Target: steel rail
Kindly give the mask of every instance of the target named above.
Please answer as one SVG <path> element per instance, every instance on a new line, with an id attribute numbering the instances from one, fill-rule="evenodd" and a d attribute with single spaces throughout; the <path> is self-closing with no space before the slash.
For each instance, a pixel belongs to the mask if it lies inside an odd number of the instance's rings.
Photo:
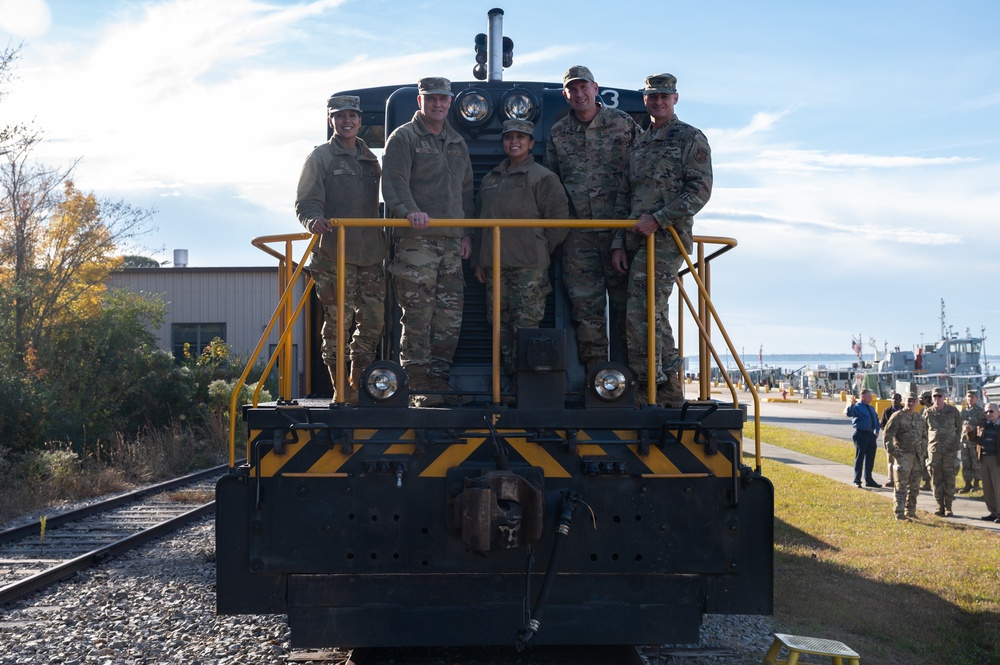
<path id="1" fill-rule="evenodd" d="M 15 601 L 70 577 L 82 570 L 97 564 L 105 559 L 135 548 L 215 511 L 215 500 L 192 510 L 99 548 L 8 585 L 0 589 L 0 606 Z"/>
<path id="2" fill-rule="evenodd" d="M 46 517 L 46 527 L 51 528 L 110 510 L 132 502 L 149 494 L 170 490 L 216 475 L 220 477 L 225 474 L 229 467 L 224 464 L 142 488 L 85 506 Z M 38 520 L 0 531 L 0 544 L 6 543 L 39 534 L 40 526 Z"/>

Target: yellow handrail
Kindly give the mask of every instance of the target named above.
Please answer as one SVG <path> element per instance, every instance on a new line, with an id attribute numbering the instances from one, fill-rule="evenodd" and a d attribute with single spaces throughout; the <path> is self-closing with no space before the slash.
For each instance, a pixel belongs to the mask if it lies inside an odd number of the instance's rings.
<path id="1" fill-rule="evenodd" d="M 307 300 L 314 283 L 311 277 L 307 279 L 300 303 L 292 304 L 294 285 L 302 272 L 305 261 L 320 236 L 308 233 L 257 236 L 251 243 L 279 260 L 279 277 L 286 277 L 275 312 L 266 326 L 247 367 L 235 385 L 230 407 L 230 467 L 235 463 L 235 425 L 238 394 L 277 321 L 282 319 L 282 330 L 276 352 L 268 361 L 263 376 L 272 369 L 279 355 L 288 359 L 282 365 L 279 393 L 283 399 L 291 399 L 291 331 Z M 736 246 L 736 239 L 711 236 L 694 236 L 693 241 L 699 246 L 698 271 L 674 229 L 670 231 L 689 269 L 680 271 L 677 283 L 679 294 L 700 329 L 701 350 L 708 349 L 721 371 L 724 365 L 711 342 L 708 316 L 694 307 L 683 286 L 682 276 L 689 271 L 697 283 L 700 307 L 704 305 L 717 325 L 751 393 L 754 403 L 756 468 L 761 469 L 759 397 L 711 301 L 707 278 L 709 262 L 714 258 Z M 501 227 L 631 228 L 635 220 L 456 219 L 431 220 L 431 227 L 493 228 L 493 266 L 500 266 Z M 338 321 L 344 321 L 345 261 L 345 229 L 349 226 L 372 227 L 409 227 L 407 219 L 340 218 L 328 220 L 338 233 L 337 279 Z M 500 401 L 500 364 L 499 339 L 500 279 L 493 279 L 492 362 L 491 392 L 494 404 Z M 647 335 L 647 393 L 650 405 L 655 403 L 655 335 Z M 335 380 L 338 396 L 346 393 L 338 388 L 345 382 L 343 326 L 338 324 Z M 655 330 L 655 270 L 649 268 L 647 288 L 647 330 Z M 309 243 L 298 266 L 293 271 L 292 242 L 309 239 Z M 655 234 L 646 237 L 647 266 L 655 266 Z M 708 368 L 704 359 L 698 367 L 703 399 L 709 375 Z M 678 352 L 682 355 L 683 308 L 678 308 Z M 727 372 L 723 372 L 733 398 L 733 406 L 738 406 L 737 392 Z M 724 247 L 706 257 L 703 252 L 705 244 L 718 244 Z M 266 245 L 272 242 L 285 242 L 285 253 L 280 254 Z M 257 407 L 261 386 L 259 381 L 251 402 Z"/>

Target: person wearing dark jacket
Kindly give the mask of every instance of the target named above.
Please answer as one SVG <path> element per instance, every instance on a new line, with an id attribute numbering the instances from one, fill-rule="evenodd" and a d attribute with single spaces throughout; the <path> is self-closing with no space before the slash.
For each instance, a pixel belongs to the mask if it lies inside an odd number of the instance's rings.
<path id="1" fill-rule="evenodd" d="M 861 403 L 852 395 L 850 405 L 845 409 L 845 414 L 852 418 L 852 425 L 854 429 L 853 439 L 856 451 L 854 467 L 854 484 L 860 488 L 863 471 L 867 488 L 881 488 L 880 484 L 876 482 L 872 476 L 872 472 L 877 445 L 877 437 L 880 430 L 880 423 L 875 409 L 871 406 L 872 392 L 868 389 L 863 389 L 861 393 Z"/>

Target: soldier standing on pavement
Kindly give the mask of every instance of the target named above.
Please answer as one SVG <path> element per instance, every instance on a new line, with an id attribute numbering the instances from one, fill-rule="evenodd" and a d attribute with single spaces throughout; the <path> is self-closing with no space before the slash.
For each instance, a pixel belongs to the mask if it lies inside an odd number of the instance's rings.
<path id="1" fill-rule="evenodd" d="M 551 291 L 548 273 L 551 252 L 566 236 L 566 229 L 534 227 L 501 229 L 501 266 L 498 272 L 493 265 L 493 229 L 484 229 L 475 272 L 477 279 L 487 285 L 487 319 L 492 323 L 493 280 L 500 277 L 500 343 L 503 369 L 506 376 L 513 378 L 516 374 L 516 335 L 519 328 L 536 328 L 544 317 L 546 297 Z M 551 171 L 536 163 L 532 155 L 534 123 L 513 118 L 504 122 L 501 139 L 506 158 L 482 179 L 477 204 L 477 216 L 484 219 L 566 219 L 569 213 L 567 197 L 559 180 Z"/>
<path id="2" fill-rule="evenodd" d="M 891 416 L 903 409 L 902 396 L 898 393 L 894 392 L 892 396 L 892 403 L 883 411 L 880 422 L 881 430 L 885 433 L 887 423 Z M 893 456 L 889 451 L 886 445 L 887 455 L 887 472 L 888 480 L 885 484 L 886 487 L 894 487 L 894 461 Z"/>
<path id="3" fill-rule="evenodd" d="M 639 380 L 637 401 L 646 403 L 647 355 L 647 256 L 644 239 L 656 232 L 654 273 L 656 293 L 655 317 L 657 403 L 678 404 L 685 400 L 677 371 L 681 362 L 669 321 L 668 302 L 683 256 L 668 228 L 676 231 L 687 252 L 692 250 L 694 217 L 711 197 L 713 181 L 710 146 L 700 130 L 679 120 L 673 110 L 678 100 L 675 77 L 670 74 L 656 74 L 645 78 L 644 99 L 652 125 L 633 145 L 619 189 L 615 212 L 616 219 L 636 219 L 633 228 L 616 230 L 612 246 L 613 265 L 620 274 L 627 275 L 627 347 L 630 365 Z"/>
<path id="4" fill-rule="evenodd" d="M 350 364 L 348 386 L 336 386 L 337 282 L 337 235 L 328 221 L 334 217 L 357 218 L 379 218 L 378 193 L 381 170 L 377 158 L 358 135 L 361 124 L 360 98 L 356 96 L 332 96 L 328 101 L 328 119 L 334 133 L 328 142 L 315 148 L 303 165 L 297 188 L 295 208 L 298 219 L 310 232 L 321 236 L 314 248 L 309 266 L 324 313 L 322 332 L 322 356 L 334 384 L 334 402 L 358 403 L 357 391 L 361 373 L 373 361 L 384 326 L 385 275 L 383 266 L 387 253 L 387 238 L 383 227 L 352 227 L 345 229 L 345 319 L 342 326 L 346 346 L 349 339 Z"/>
<path id="5" fill-rule="evenodd" d="M 958 460 L 957 455 L 963 430 L 963 423 L 958 409 L 946 403 L 944 390 L 936 387 L 932 392 L 933 406 L 924 410 L 922 414 L 928 427 L 928 463 L 934 495 L 938 506 L 935 515 L 953 517 L 952 504 L 955 495 L 956 477 L 958 470 Z"/>
<path id="6" fill-rule="evenodd" d="M 394 258 L 389 267 L 397 300 L 402 308 L 400 358 L 414 392 L 451 390 L 448 380 L 461 326 L 464 300 L 464 278 L 462 261 L 471 255 L 471 236 L 465 229 L 432 224 L 433 220 L 472 218 L 474 214 L 473 194 L 473 173 L 467 143 L 446 121 L 453 97 L 450 80 L 438 77 L 428 77 L 418 81 L 418 109 L 411 121 L 397 128 L 387 139 L 384 154 L 382 191 L 388 217 L 409 219 L 410 228 L 394 228 Z M 412 400 L 415 406 L 437 406 L 445 403 L 441 394 L 418 395 Z"/>
<path id="7" fill-rule="evenodd" d="M 563 78 L 563 94 L 571 108 L 570 113 L 552 125 L 546 144 L 544 165 L 559 177 L 568 195 L 571 216 L 577 219 L 613 219 L 615 199 L 630 147 L 642 130 L 629 115 L 619 110 L 605 107 L 598 98 L 599 88 L 590 69 L 579 65 L 568 68 Z M 611 260 L 611 229 L 571 229 L 563 245 L 563 277 L 571 304 L 572 317 L 576 326 L 580 361 L 588 372 L 595 364 L 609 360 L 609 344 L 606 312 L 610 301 L 612 329 L 624 342 L 625 280 L 613 267 Z"/>
<path id="8" fill-rule="evenodd" d="M 1000 407 L 991 402 L 986 405 L 985 411 L 986 417 L 970 434 L 970 438 L 975 442 L 982 475 L 984 498 L 988 514 L 979 519 L 1000 523 L 1000 458 L 998 454 L 1000 446 Z"/>
<path id="9" fill-rule="evenodd" d="M 922 480 L 920 490 L 931 491 L 930 480 L 930 474 L 927 463 L 928 454 L 927 450 L 926 439 L 925 439 L 921 453 L 923 464 L 921 470 Z M 924 390 L 920 395 L 918 402 L 922 409 L 927 409 L 933 405 L 933 401 L 930 390 Z"/>
<path id="10" fill-rule="evenodd" d="M 926 424 L 921 416 L 915 410 L 917 400 L 915 396 L 911 395 L 907 397 L 905 406 L 891 415 L 884 429 L 884 438 L 886 449 L 892 458 L 895 478 L 894 490 L 895 502 L 894 511 L 896 518 L 901 520 L 916 517 L 916 508 L 921 480 L 921 471 L 922 461 L 920 453 L 926 433 Z"/>
<path id="11" fill-rule="evenodd" d="M 980 471 L 980 464 L 975 453 L 975 444 L 969 439 L 969 435 L 985 418 L 985 411 L 978 403 L 978 393 L 974 390 L 968 390 L 966 396 L 966 402 L 961 411 L 961 415 L 964 425 L 961 441 L 960 457 L 961 461 L 961 474 L 965 485 L 956 493 L 965 494 L 978 489 L 981 476 Z"/>

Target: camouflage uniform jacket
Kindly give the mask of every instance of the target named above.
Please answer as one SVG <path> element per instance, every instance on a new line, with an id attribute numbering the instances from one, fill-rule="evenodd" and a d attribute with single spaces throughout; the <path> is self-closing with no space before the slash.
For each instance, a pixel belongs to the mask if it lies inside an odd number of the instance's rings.
<path id="1" fill-rule="evenodd" d="M 402 218 L 413 212 L 425 212 L 433 219 L 461 219 L 474 217 L 473 190 L 473 173 L 467 143 L 446 121 L 440 134 L 436 135 L 428 130 L 418 111 L 411 122 L 398 127 L 388 138 L 384 151 L 382 192 L 385 203 L 387 217 Z M 462 227 L 437 227 L 433 223 L 424 231 L 396 227 L 393 232 L 397 237 L 418 235 L 462 238 L 466 231 Z"/>
<path id="2" fill-rule="evenodd" d="M 330 141 L 315 148 L 304 163 L 297 187 L 295 208 L 298 219 L 307 229 L 312 221 L 319 218 L 379 218 L 378 193 L 381 170 L 377 159 L 361 138 L 357 139 L 358 150 L 346 149 L 337 137 L 331 137 Z M 380 263 L 385 259 L 387 247 L 386 235 L 383 227 L 347 227 L 346 232 L 346 262 L 353 265 L 368 266 Z M 323 233 L 314 249 L 313 257 L 335 263 L 337 258 L 337 231 Z"/>
<path id="3" fill-rule="evenodd" d="M 713 180 L 710 148 L 706 138 L 700 130 L 679 120 L 676 115 L 658 129 L 651 129 L 638 138 L 631 151 L 619 189 L 614 213 L 616 219 L 636 219 L 643 214 L 652 214 L 662 230 L 673 226 L 686 245 L 690 246 L 694 217 L 708 201 L 711 195 Z M 625 229 L 617 229 L 612 248 L 638 249 L 642 238 L 636 233 L 627 234 Z"/>
<path id="4" fill-rule="evenodd" d="M 924 409 L 922 415 L 928 427 L 928 450 L 944 454 L 957 452 L 960 447 L 960 442 L 963 425 L 962 419 L 958 409 L 951 405 L 945 404 L 940 411 L 933 407 Z"/>
<path id="5" fill-rule="evenodd" d="M 961 415 L 963 424 L 967 423 L 974 430 L 986 420 L 985 409 L 977 404 L 974 406 L 964 406 L 961 411 Z M 966 434 L 963 426 L 962 441 L 965 442 L 970 441 L 971 437 Z"/>
<path id="6" fill-rule="evenodd" d="M 596 115 L 587 126 L 580 122 L 572 111 L 553 125 L 546 143 L 544 165 L 556 174 L 564 186 L 569 199 L 571 216 L 578 219 L 612 219 L 619 185 L 630 147 L 643 130 L 627 113 L 601 106 Z M 599 231 L 604 229 L 580 229 L 588 231 Z"/>
<path id="7" fill-rule="evenodd" d="M 567 197 L 560 181 L 551 171 L 536 163 L 531 154 L 519 166 L 511 168 L 509 159 L 504 160 L 482 179 L 477 204 L 477 217 L 484 219 L 565 219 L 569 217 Z M 501 263 L 503 268 L 545 268 L 549 266 L 551 252 L 566 236 L 568 229 L 533 227 L 501 229 Z M 482 228 L 478 266 L 492 266 L 493 233 L 491 228 Z"/>
<path id="8" fill-rule="evenodd" d="M 903 409 L 892 414 L 887 423 L 884 430 L 885 446 L 890 455 L 897 456 L 904 454 L 922 454 L 923 440 L 926 435 L 926 424 L 922 416 L 915 412 L 908 413 Z"/>

